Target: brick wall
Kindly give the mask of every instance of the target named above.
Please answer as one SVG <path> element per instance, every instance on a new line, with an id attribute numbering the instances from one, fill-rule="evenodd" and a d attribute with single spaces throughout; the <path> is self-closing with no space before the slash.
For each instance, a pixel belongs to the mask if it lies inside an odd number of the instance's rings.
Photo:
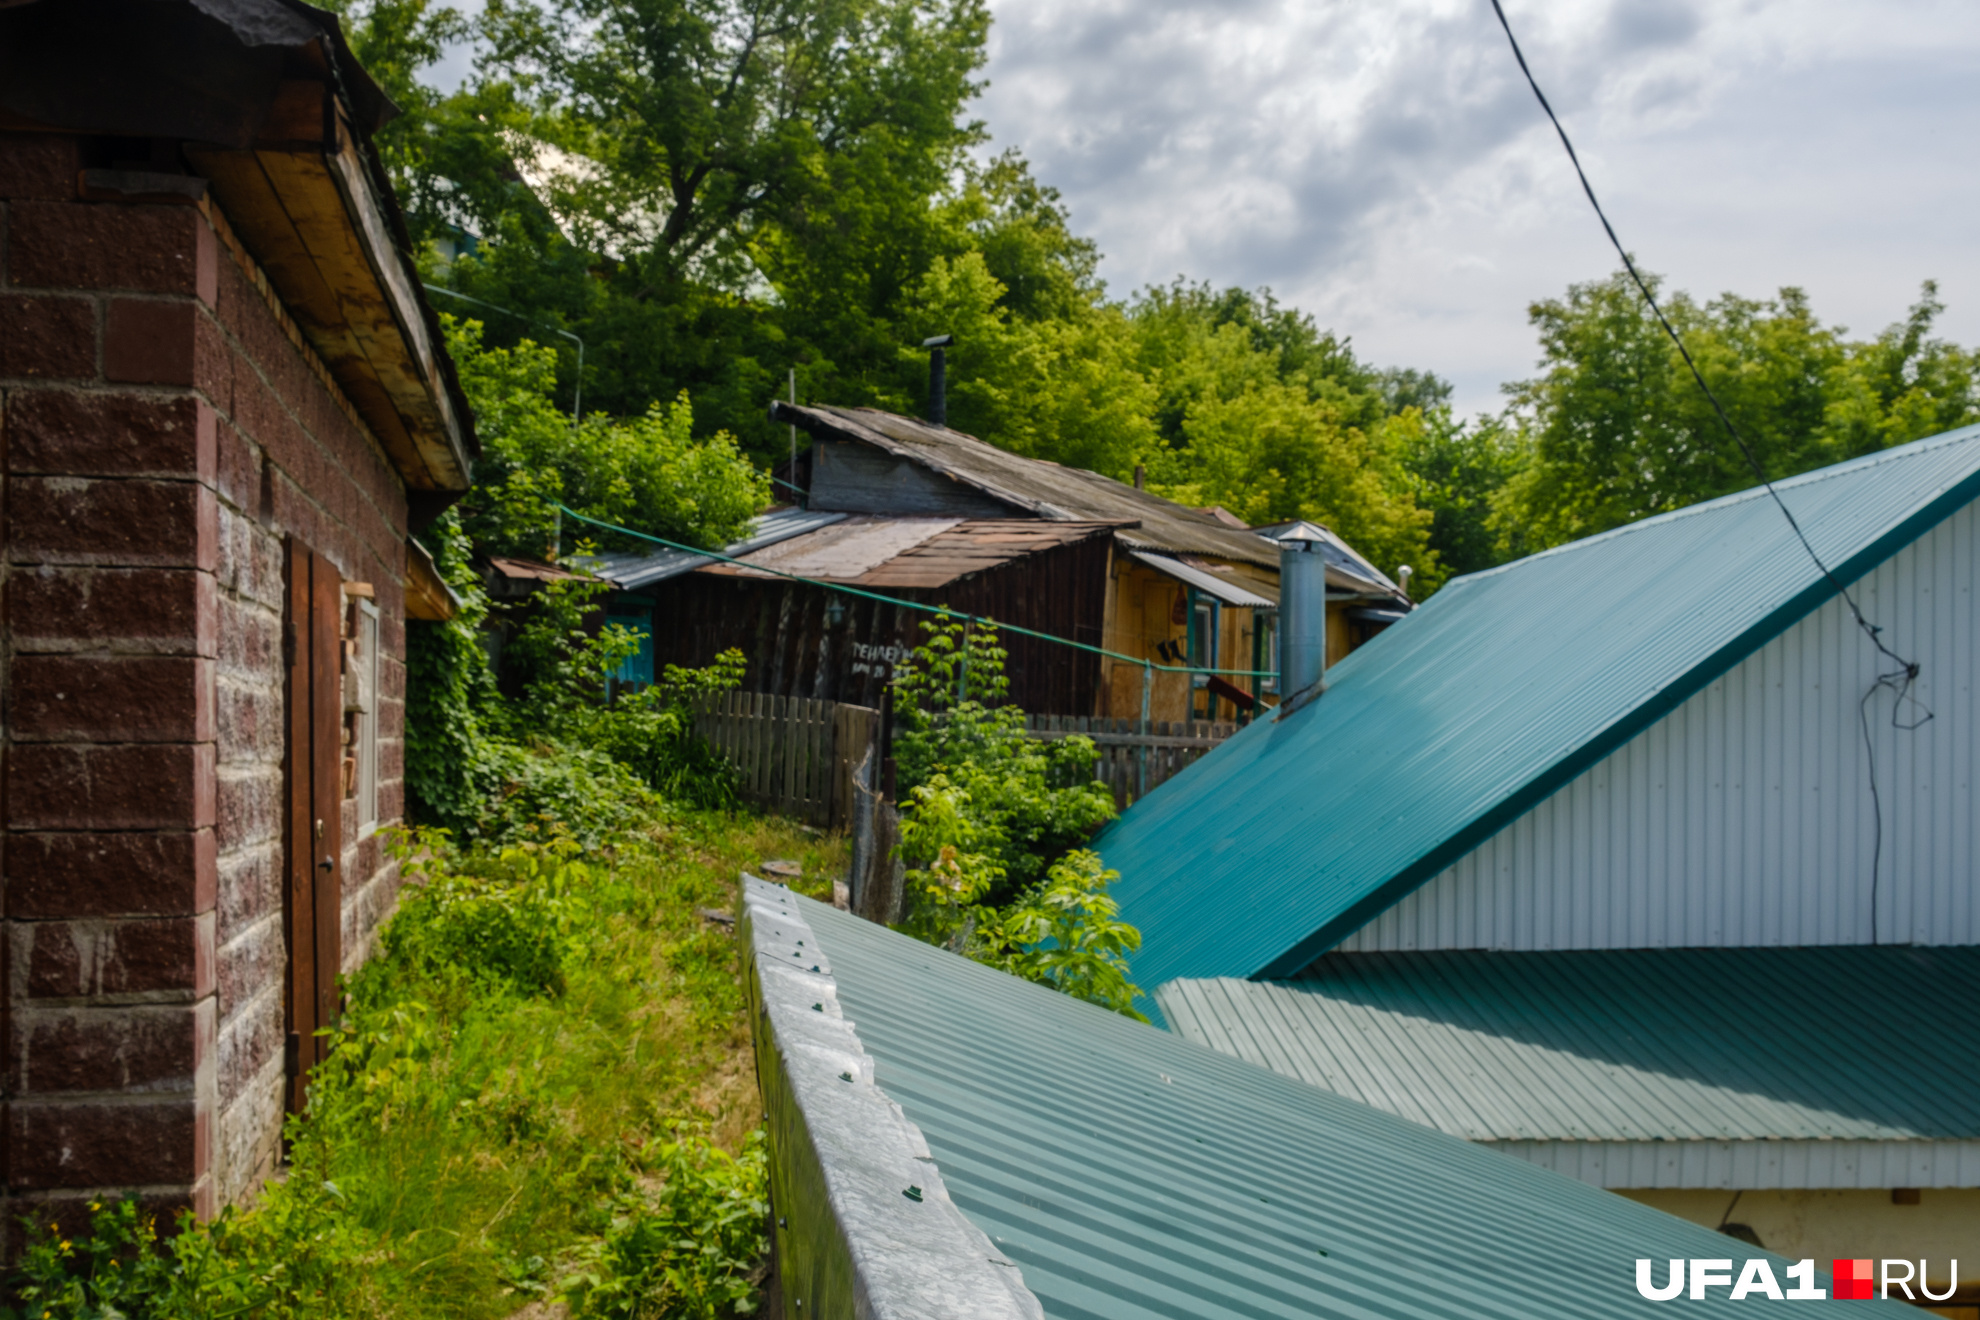
<path id="1" fill-rule="evenodd" d="M 136 1191 L 158 1204 L 191 1203 L 206 1213 L 249 1192 L 277 1158 L 284 1076 L 282 537 L 293 533 L 330 558 L 345 578 L 372 583 L 381 612 L 380 821 L 395 821 L 402 809 L 404 490 L 397 476 L 216 213 L 204 206 L 78 202 L 75 178 L 94 147 L 85 139 L 0 132 L 0 409 L 5 529 L 0 691 L 5 691 L 0 974 L 5 996 L 4 1171 L 8 1221 L 33 1200 L 70 1204 L 98 1190 Z M 347 969 L 361 960 L 396 893 L 397 877 L 373 838 L 358 839 L 354 812 L 346 814 L 344 936 Z"/>

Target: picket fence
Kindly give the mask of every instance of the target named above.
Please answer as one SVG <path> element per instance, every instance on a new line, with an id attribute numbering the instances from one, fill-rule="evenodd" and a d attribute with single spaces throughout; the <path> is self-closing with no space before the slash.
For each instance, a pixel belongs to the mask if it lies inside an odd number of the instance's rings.
<path id="1" fill-rule="evenodd" d="M 869 708 L 813 699 L 780 697 L 761 693 L 727 692 L 702 699 L 695 712 L 695 730 L 734 764 L 741 773 L 741 791 L 747 799 L 775 812 L 825 827 L 847 828 L 852 808 L 851 772 L 862 751 L 877 741 L 879 713 Z"/>
<path id="2" fill-rule="evenodd" d="M 1091 738 L 1100 753 L 1094 776 L 1112 790 L 1117 807 L 1124 810 L 1128 804 L 1168 780 L 1236 732 L 1237 723 L 1201 721 L 1152 721 L 1144 732 L 1138 719 L 1036 715 L 1029 717 L 1028 728 L 1035 738 L 1060 738 L 1077 734 Z"/>

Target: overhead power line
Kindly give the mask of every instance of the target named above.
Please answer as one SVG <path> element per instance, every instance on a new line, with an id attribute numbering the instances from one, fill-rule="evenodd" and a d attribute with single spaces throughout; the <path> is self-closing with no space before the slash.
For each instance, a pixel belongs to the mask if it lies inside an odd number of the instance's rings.
<path id="1" fill-rule="evenodd" d="M 1866 619 L 1850 592 L 1821 557 L 1768 476 L 1756 454 L 1738 430 L 1703 375 L 1676 328 L 1669 321 L 1605 213 L 1568 134 L 1537 81 L 1514 34 L 1500 0 L 1490 1 L 1525 79 L 1561 141 L 1586 196 L 1628 274 L 1658 322 L 1680 354 L 1695 383 L 1709 401 L 1718 420 L 1772 500 L 1814 564 L 1846 606 L 1859 629 L 1897 669 L 1879 674 L 1858 705 L 1870 775 L 1869 783 L 1874 821 L 1871 903 L 1871 942 L 1878 943 L 1877 902 L 1881 847 L 1881 802 L 1876 783 L 1875 755 L 1868 722 L 1868 703 L 1878 688 L 1889 688 L 1898 698 L 1892 714 L 1893 728 L 1912 730 L 1933 719 L 1933 714 L 1911 692 L 1922 668 L 1918 662 L 1904 658 L 1882 640 L 1882 628 Z M 1907 702 L 1922 713 L 1907 722 L 1899 717 Z"/>

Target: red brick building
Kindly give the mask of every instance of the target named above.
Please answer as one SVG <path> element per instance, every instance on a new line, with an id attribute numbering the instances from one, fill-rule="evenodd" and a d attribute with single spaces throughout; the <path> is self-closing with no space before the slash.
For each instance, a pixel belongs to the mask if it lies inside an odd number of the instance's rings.
<path id="1" fill-rule="evenodd" d="M 336 1010 L 336 973 L 361 961 L 398 885 L 376 831 L 400 817 L 406 601 L 438 601 L 407 538 L 467 486 L 473 432 L 369 137 L 391 111 L 319 10 L 275 0 L 37 0 L 0 7 L 0 442 L 4 443 L 0 756 L 4 756 L 1 1174 L 8 1223 L 35 1202 L 61 1206 L 105 1190 L 210 1212 L 248 1192 L 278 1161 L 281 1123 L 320 1048 L 313 1030 Z"/>

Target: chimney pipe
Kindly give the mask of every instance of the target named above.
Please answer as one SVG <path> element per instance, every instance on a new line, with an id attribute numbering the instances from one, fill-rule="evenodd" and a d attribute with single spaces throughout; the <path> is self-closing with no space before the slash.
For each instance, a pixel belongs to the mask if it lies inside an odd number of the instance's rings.
<path id="1" fill-rule="evenodd" d="M 1133 485 L 1136 490 L 1145 490 L 1145 466 L 1141 464 L 1136 464 L 1133 471 Z"/>
<path id="2" fill-rule="evenodd" d="M 1324 690 L 1326 643 L 1326 560 L 1317 530 L 1301 524 L 1280 540 L 1281 561 L 1279 638 L 1280 718 L 1308 702 Z"/>
<path id="3" fill-rule="evenodd" d="M 931 350 L 928 419 L 932 425 L 946 427 L 946 347 L 954 343 L 954 335 L 941 335 L 924 340 L 922 347 Z"/>

